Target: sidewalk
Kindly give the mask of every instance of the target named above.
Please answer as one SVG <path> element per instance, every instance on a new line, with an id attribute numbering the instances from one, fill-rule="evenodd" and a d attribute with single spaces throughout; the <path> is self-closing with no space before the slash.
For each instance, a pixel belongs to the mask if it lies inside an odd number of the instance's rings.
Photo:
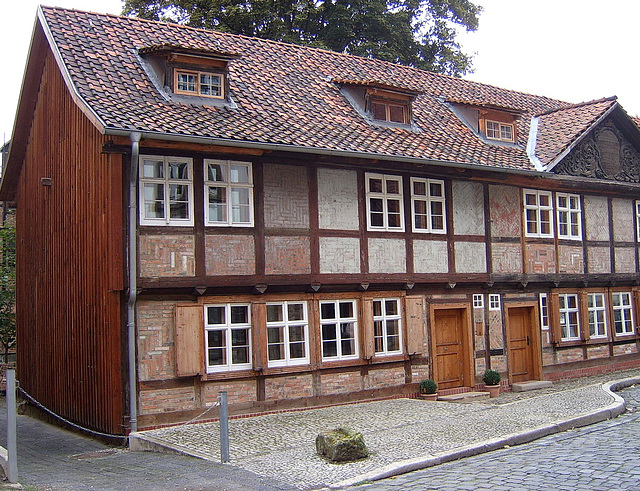
<path id="1" fill-rule="evenodd" d="M 625 379 L 624 386 L 640 381 L 640 370 L 636 370 L 555 383 L 552 388 L 524 393 L 506 393 L 495 399 L 466 404 L 402 399 L 361 403 L 230 420 L 231 463 L 219 464 L 218 423 L 196 424 L 142 432 L 143 437 L 180 451 L 186 455 L 136 452 L 106 445 L 22 415 L 18 415 L 18 480 L 29 489 L 64 490 L 233 490 L 237 491 L 303 489 L 350 486 L 365 480 L 373 480 L 541 437 L 547 434 L 613 417 L 624 410 L 624 401 L 601 385 L 605 381 Z M 336 465 L 325 462 L 316 455 L 314 443 L 317 433 L 344 425 L 363 432 L 373 456 L 360 462 Z M 5 445 L 6 438 L 4 429 L 0 429 L 0 444 Z M 0 406 L 0 421 L 5 421 L 5 408 Z M 203 458 L 195 459 L 187 455 L 197 455 Z"/>
<path id="2" fill-rule="evenodd" d="M 510 393 L 485 402 L 470 403 L 431 402 L 409 399 L 398 399 L 345 405 L 230 420 L 231 464 L 263 476 L 281 480 L 300 489 L 346 486 L 377 479 L 514 444 L 523 443 L 549 434 L 615 417 L 624 411 L 624 401 L 600 383 L 593 383 L 596 378 L 559 383 L 552 389 L 522 393 Z M 139 438 L 186 454 L 219 462 L 219 432 L 217 423 L 206 423 L 140 432 Z M 363 461 L 338 465 L 329 463 L 316 456 L 314 443 L 317 433 L 342 426 L 361 431 L 373 455 Z M 640 381 L 640 371 L 632 371 L 599 377 L 610 380 L 627 377 L 620 388 Z"/>

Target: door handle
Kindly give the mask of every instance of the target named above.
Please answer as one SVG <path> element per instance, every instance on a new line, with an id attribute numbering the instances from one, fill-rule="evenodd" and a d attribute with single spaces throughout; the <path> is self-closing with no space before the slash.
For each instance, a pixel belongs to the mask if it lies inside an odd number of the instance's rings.
<path id="1" fill-rule="evenodd" d="M 526 337 L 527 341 L 527 346 L 531 345 L 530 344 L 530 337 L 528 336 Z"/>

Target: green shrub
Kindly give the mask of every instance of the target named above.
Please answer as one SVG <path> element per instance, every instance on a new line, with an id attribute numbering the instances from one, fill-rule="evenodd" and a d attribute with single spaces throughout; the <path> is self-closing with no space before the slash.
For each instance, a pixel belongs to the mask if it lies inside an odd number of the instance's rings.
<path id="1" fill-rule="evenodd" d="M 499 385 L 501 378 L 500 373 L 494 370 L 490 369 L 486 370 L 483 376 L 483 380 L 486 386 L 487 385 L 493 386 L 495 385 Z"/>
<path id="2" fill-rule="evenodd" d="M 431 379 L 425 379 L 427 380 L 423 380 L 419 383 L 419 387 L 420 393 L 425 394 L 435 394 L 437 391 L 437 385 L 435 381 Z"/>

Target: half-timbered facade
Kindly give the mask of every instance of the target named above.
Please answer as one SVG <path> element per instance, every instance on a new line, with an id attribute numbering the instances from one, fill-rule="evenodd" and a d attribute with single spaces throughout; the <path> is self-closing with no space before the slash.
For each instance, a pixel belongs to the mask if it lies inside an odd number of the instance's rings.
<path id="1" fill-rule="evenodd" d="M 414 394 L 420 379 L 435 378 L 441 390 L 473 390 L 487 367 L 501 371 L 506 382 L 563 378 L 639 366 L 640 284 L 640 129 L 614 98 L 571 104 L 373 60 L 320 50 L 154 22 L 61 9 L 40 8 L 0 197 L 17 202 L 19 352 L 18 375 L 23 388 L 47 407 L 81 424 L 114 434 L 193 418 L 226 390 L 234 412 L 246 412 Z"/>

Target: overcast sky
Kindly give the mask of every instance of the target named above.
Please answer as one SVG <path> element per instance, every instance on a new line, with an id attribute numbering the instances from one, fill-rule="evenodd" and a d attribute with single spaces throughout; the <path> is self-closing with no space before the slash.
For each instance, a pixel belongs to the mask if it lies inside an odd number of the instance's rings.
<path id="1" fill-rule="evenodd" d="M 555 98 L 571 102 L 580 102 L 616 95 L 622 105 L 632 117 L 640 114 L 640 91 L 638 87 L 639 70 L 636 57 L 640 11 L 640 1 L 635 0 L 486 0 L 473 0 L 484 7 L 478 31 L 474 33 L 462 33 L 460 39 L 466 52 L 474 54 L 475 73 L 466 78 L 502 87 Z M 3 14 L 0 18 L 0 42 L 3 58 L 0 91 L 3 97 L 0 116 L 0 139 L 4 141 L 10 138 L 29 45 L 39 0 L 4 0 Z M 122 0 L 44 0 L 46 5 L 117 14 L 121 12 Z"/>

